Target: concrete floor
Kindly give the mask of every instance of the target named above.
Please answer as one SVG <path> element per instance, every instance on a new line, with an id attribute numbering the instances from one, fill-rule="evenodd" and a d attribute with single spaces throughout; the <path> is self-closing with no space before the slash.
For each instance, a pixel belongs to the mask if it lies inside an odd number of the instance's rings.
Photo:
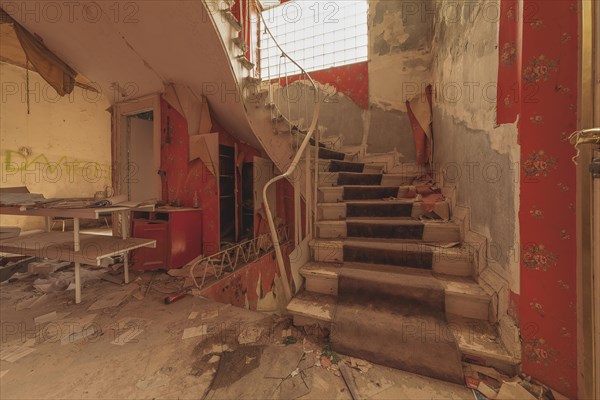
<path id="1" fill-rule="evenodd" d="M 285 346 L 281 338 L 289 333 L 290 320 L 246 310 L 190 296 L 170 305 L 163 304 L 164 295 L 177 287 L 177 281 L 165 274 L 157 274 L 149 294 L 141 300 L 133 296 L 143 294 L 152 274 L 146 273 L 129 285 L 120 286 L 103 280 L 91 279 L 85 284 L 82 304 L 74 304 L 74 291 L 49 293 L 42 297 L 34 291 L 32 284 L 35 276 L 0 285 L 0 320 L 2 328 L 0 353 L 0 399 L 99 399 L 210 398 L 214 399 L 253 398 L 352 399 L 348 389 L 336 367 L 323 368 L 319 355 L 325 344 L 292 328 L 292 333 L 299 341 Z M 463 387 L 375 365 L 365 373 L 350 367 L 360 398 L 389 399 L 473 399 L 472 391 Z M 103 307 L 95 301 L 108 298 L 123 299 L 120 305 Z M 34 321 L 35 317 L 44 316 L 50 321 Z"/>

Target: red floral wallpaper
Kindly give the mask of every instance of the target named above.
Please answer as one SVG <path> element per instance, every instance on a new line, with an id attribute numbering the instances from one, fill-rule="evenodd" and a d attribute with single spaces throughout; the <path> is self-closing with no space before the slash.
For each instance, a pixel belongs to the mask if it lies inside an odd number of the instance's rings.
<path id="1" fill-rule="evenodd" d="M 500 56 L 499 93 L 505 94 L 498 97 L 498 123 L 514 122 L 519 114 L 518 130 L 521 147 L 520 206 L 521 288 L 519 297 L 513 296 L 519 303 L 518 311 L 523 342 L 523 370 L 544 383 L 573 398 L 577 395 L 576 250 L 576 222 L 575 205 L 576 169 L 571 160 L 575 153 L 567 138 L 576 129 L 577 117 L 578 51 L 578 9 L 576 1 L 557 1 L 523 0 L 523 16 L 522 47 L 519 51 L 517 32 L 516 1 L 503 1 L 499 48 Z"/>

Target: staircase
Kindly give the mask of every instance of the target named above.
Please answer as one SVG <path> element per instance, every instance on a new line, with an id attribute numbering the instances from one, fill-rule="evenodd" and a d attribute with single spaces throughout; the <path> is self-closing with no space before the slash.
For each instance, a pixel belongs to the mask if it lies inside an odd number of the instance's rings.
<path id="1" fill-rule="evenodd" d="M 256 78 L 255 67 L 239 54 L 246 51 L 237 33 L 241 28 L 229 14 L 230 2 L 221 11 L 226 18 L 214 21 L 228 51 L 243 97 L 248 120 L 257 138 L 274 163 L 284 173 L 268 183 L 264 191 L 278 179 L 291 178 L 296 166 L 306 181 L 292 179 L 296 193 L 296 248 L 301 257 L 292 257 L 292 276 L 298 269 L 305 286 L 286 306 L 296 326 L 318 325 L 329 328 L 331 347 L 340 353 L 366 359 L 372 362 L 460 384 L 464 383 L 461 361 L 490 366 L 510 375 L 517 373 L 519 361 L 507 353 L 498 336 L 492 298 L 479 286 L 474 252 L 464 241 L 465 232 L 450 218 L 452 204 L 430 180 L 422 177 L 430 172 L 416 165 L 403 165 L 388 172 L 388 165 L 359 160 L 357 156 L 338 151 L 319 141 L 318 120 L 319 88 L 303 69 L 301 78 L 311 82 L 305 88 L 314 94 L 315 113 L 303 116 L 304 123 L 289 120 L 289 102 L 287 116 L 275 105 L 274 90 L 289 77 L 263 80 Z M 277 260 L 283 280 L 287 281 L 283 260 L 277 239 L 274 235 Z M 307 221 L 300 221 L 300 196 L 305 199 Z M 273 219 L 267 202 L 265 206 L 270 226 Z M 303 238 L 298 227 L 306 222 L 306 233 Z M 290 58 L 277 43 L 282 57 Z M 291 292 L 288 286 L 285 295 L 290 298 Z M 318 160 L 311 159 L 318 149 Z"/>
<path id="2" fill-rule="evenodd" d="M 464 234 L 458 224 L 440 218 L 433 210 L 450 210 L 451 202 L 442 196 L 433 204 L 415 193 L 424 170 L 416 166 L 403 166 L 401 174 L 386 173 L 381 165 L 358 162 L 344 153 L 321 148 L 319 152 L 319 179 L 316 233 L 310 244 L 312 259 L 299 270 L 305 281 L 304 289 L 287 306 L 296 326 L 317 325 L 330 329 L 331 347 L 339 353 L 360 357 L 373 362 L 457 383 L 463 383 L 461 360 L 494 367 L 508 374 L 516 374 L 519 362 L 511 357 L 502 344 L 496 330 L 491 297 L 478 285 L 473 252 L 463 241 Z"/>

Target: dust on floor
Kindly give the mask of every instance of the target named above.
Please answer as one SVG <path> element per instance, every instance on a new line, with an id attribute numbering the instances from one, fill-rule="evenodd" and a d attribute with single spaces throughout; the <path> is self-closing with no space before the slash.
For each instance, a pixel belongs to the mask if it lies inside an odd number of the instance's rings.
<path id="1" fill-rule="evenodd" d="M 175 279 L 163 273 L 133 275 L 133 283 L 121 286 L 104 280 L 90 279 L 84 285 L 82 303 L 74 304 L 74 292 L 70 290 L 39 294 L 33 287 L 34 275 L 0 285 L 0 317 L 2 337 L 0 347 L 0 399 L 44 398 L 59 399 L 192 398 L 228 399 L 237 398 L 302 399 L 353 399 L 336 362 L 346 362 L 325 348 L 326 344 L 318 337 L 308 336 L 292 327 L 289 318 L 268 315 L 218 303 L 190 295 L 170 305 L 164 305 L 163 298 L 177 286 Z M 473 399 L 473 392 L 463 387 L 355 360 L 346 359 L 358 397 L 366 399 Z M 144 292 L 153 276 L 151 290 Z"/>

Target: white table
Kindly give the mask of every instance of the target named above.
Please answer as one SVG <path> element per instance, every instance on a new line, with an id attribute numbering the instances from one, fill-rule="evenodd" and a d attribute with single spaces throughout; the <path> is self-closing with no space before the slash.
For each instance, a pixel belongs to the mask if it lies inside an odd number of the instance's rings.
<path id="1" fill-rule="evenodd" d="M 80 269 L 81 263 L 99 265 L 104 258 L 119 255 L 123 256 L 124 264 L 124 282 L 129 284 L 129 271 L 128 252 L 141 247 L 156 247 L 156 240 L 147 239 L 129 238 L 129 227 L 127 222 L 131 208 L 127 207 L 79 208 L 32 208 L 23 210 L 19 207 L 0 207 L 0 214 L 24 216 L 41 216 L 46 218 L 46 232 L 30 235 L 26 235 L 0 241 L 0 251 L 66 261 L 75 262 L 75 283 L 76 303 L 81 303 L 81 282 Z M 80 233 L 80 219 L 98 219 L 104 215 L 115 213 L 120 214 L 121 220 L 121 237 L 84 234 Z M 50 220 L 54 217 L 72 218 L 74 222 L 74 230 L 72 234 L 68 232 L 51 232 Z"/>

